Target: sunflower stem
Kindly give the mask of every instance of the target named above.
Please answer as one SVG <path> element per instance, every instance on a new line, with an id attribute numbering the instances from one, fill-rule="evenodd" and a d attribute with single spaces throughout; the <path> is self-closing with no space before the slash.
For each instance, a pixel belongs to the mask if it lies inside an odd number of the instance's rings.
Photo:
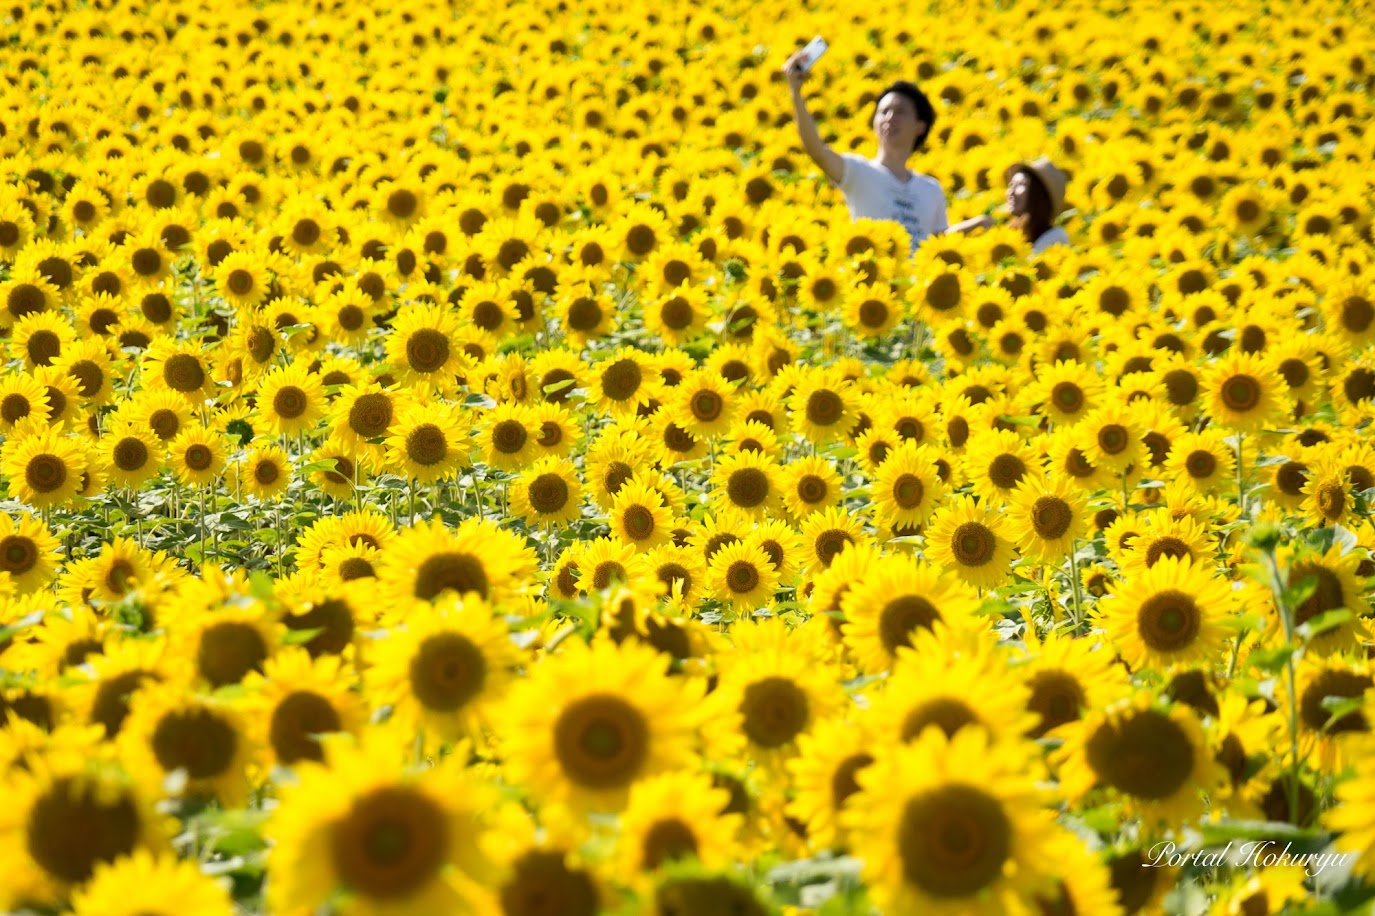
<path id="1" fill-rule="evenodd" d="M 1296 668 L 1293 651 L 1285 662 L 1285 674 L 1287 683 L 1288 707 L 1287 713 L 1290 743 L 1290 778 L 1287 790 L 1289 813 L 1296 826 L 1302 826 L 1298 821 L 1298 801 L 1301 761 L 1299 747 Z M 1263 551 L 1271 574 L 1271 587 L 1284 631 L 1286 645 L 1292 649 L 1295 629 L 1293 613 L 1283 595 L 1284 588 L 1276 558 L 1273 549 Z"/>
<path id="2" fill-rule="evenodd" d="M 1238 633 L 1234 643 L 1230 657 L 1227 675 L 1229 681 L 1234 675 L 1235 670 L 1239 655 L 1239 650 L 1242 643 L 1249 630 L 1243 629 Z"/>
<path id="3" fill-rule="evenodd" d="M 1083 620 L 1082 604 L 1077 559 L 1077 539 L 1074 539 L 1071 544 L 1070 561 L 1070 577 L 1072 590 L 1073 610 L 1073 625 L 1071 631 L 1071 635 L 1077 635 Z"/>
<path id="4" fill-rule="evenodd" d="M 202 572 L 207 564 L 206 545 L 206 493 L 208 485 L 200 487 L 199 524 L 200 554 L 200 565 Z"/>
<path id="5" fill-rule="evenodd" d="M 1244 466 L 1243 453 L 1244 433 L 1238 432 L 1237 437 L 1236 482 L 1237 494 L 1237 504 L 1243 516 L 1247 518 L 1244 484 Z"/>

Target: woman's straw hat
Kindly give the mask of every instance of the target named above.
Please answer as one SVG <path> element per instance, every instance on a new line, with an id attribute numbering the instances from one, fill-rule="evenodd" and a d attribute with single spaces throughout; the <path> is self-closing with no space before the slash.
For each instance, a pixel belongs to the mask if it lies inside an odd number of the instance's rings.
<path id="1" fill-rule="evenodd" d="M 1049 195 L 1052 207 L 1052 218 L 1059 215 L 1064 208 L 1064 201 L 1067 185 L 1067 176 L 1065 172 L 1054 166 L 1047 157 L 1043 156 L 1029 163 L 1023 162 L 1012 165 L 1005 171 L 1005 180 L 1009 180 L 1017 171 L 1027 171 L 1038 179 Z"/>

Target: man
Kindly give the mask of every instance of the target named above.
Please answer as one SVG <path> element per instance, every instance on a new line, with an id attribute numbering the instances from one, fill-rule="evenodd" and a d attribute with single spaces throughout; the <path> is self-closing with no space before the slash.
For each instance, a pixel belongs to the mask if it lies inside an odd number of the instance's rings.
<path id="1" fill-rule="evenodd" d="M 930 100 L 912 83 L 898 80 L 879 94 L 872 123 L 878 140 L 878 155 L 869 160 L 853 153 L 838 154 L 823 142 L 802 95 L 802 85 L 809 74 L 800 64 L 800 54 L 794 54 L 783 66 L 790 87 L 795 119 L 805 151 L 843 192 L 852 220 L 866 218 L 898 221 L 908 230 L 913 251 L 925 238 L 943 233 L 948 227 L 945 195 L 939 183 L 929 176 L 909 170 L 905 164 L 912 154 L 923 146 L 936 118 Z"/>

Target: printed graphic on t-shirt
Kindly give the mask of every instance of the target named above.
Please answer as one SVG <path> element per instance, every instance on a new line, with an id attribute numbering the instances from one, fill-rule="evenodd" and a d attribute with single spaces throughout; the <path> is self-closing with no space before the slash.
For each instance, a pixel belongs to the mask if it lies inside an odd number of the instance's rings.
<path id="1" fill-rule="evenodd" d="M 851 153 L 844 153 L 842 157 L 845 167 L 840 184 L 852 219 L 868 218 L 896 221 L 906 229 L 911 239 L 912 248 L 931 235 L 945 231 L 948 227 L 945 196 L 939 184 L 928 176 L 914 172 L 905 183 L 884 166 Z"/>

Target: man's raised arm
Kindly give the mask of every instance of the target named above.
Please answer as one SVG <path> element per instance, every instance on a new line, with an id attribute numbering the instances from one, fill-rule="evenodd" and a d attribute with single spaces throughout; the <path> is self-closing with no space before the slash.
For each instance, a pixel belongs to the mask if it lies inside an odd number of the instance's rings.
<path id="1" fill-rule="evenodd" d="M 842 158 L 821 139 L 814 118 L 807 109 L 802 93 L 802 86 L 808 75 L 800 64 L 799 54 L 794 54 L 785 64 L 783 70 L 790 88 L 794 117 L 804 149 L 812 159 L 837 186 L 841 183 L 845 167 Z"/>

